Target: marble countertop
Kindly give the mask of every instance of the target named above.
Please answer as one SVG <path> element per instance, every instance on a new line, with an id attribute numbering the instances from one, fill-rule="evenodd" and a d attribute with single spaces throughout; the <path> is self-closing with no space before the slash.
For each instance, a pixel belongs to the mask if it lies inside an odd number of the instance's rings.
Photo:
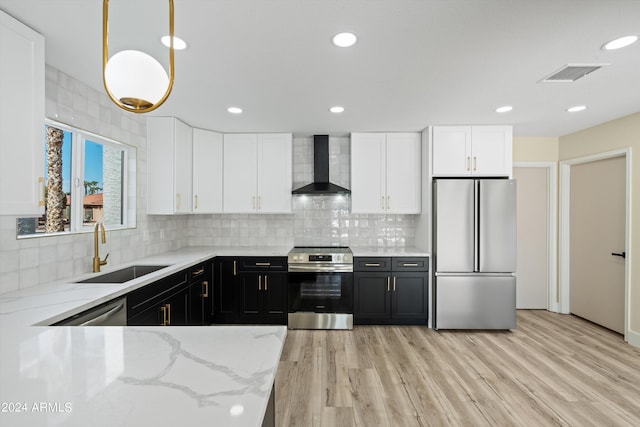
<path id="1" fill-rule="evenodd" d="M 186 248 L 181 250 L 137 260 L 131 263 L 103 268 L 104 273 L 135 264 L 165 264 L 169 267 L 123 284 L 82 284 L 64 280 L 0 295 L 0 426 L 103 426 L 190 425 L 261 426 L 286 335 L 285 326 L 136 327 L 57 327 L 33 325 L 47 325 L 143 286 L 161 277 L 181 270 L 217 255 L 285 255 L 290 248 L 254 248 L 239 252 L 237 248 Z M 95 274 L 74 278 L 80 280 Z"/>

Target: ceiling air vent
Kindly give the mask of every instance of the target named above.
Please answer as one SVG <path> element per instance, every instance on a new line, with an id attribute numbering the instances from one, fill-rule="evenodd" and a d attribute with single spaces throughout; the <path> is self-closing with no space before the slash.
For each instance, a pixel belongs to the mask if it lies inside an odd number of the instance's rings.
<path id="1" fill-rule="evenodd" d="M 609 64 L 567 64 L 560 69 L 554 72 L 550 75 L 539 81 L 541 82 L 573 82 Z"/>

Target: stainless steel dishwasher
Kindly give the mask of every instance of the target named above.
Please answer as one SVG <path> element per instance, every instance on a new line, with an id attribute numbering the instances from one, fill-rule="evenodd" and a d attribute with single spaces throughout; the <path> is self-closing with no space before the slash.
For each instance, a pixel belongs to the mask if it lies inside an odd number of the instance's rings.
<path id="1" fill-rule="evenodd" d="M 54 324 L 54 326 L 127 326 L 127 312 L 126 297 L 122 297 L 108 302 L 92 308 L 68 318 Z"/>

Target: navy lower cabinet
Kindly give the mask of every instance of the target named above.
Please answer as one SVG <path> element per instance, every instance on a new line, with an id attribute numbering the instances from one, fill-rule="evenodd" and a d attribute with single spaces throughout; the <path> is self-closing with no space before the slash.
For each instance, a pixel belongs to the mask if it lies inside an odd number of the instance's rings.
<path id="1" fill-rule="evenodd" d="M 194 326 L 201 325 L 208 325 L 212 322 L 214 313 L 213 300 L 214 289 L 213 288 L 213 280 L 214 258 L 194 266 L 189 269 L 190 290 L 189 293 L 189 324 Z"/>
<path id="2" fill-rule="evenodd" d="M 214 323 L 219 324 L 231 324 L 239 322 L 238 309 L 239 288 L 238 277 L 238 257 L 217 257 L 214 262 L 213 295 L 213 315 Z"/>
<path id="3" fill-rule="evenodd" d="M 276 257 L 262 258 L 246 257 L 240 259 L 240 270 L 238 274 L 239 306 L 239 323 L 268 324 L 287 324 L 287 268 L 286 257 Z"/>
<path id="4" fill-rule="evenodd" d="M 428 257 L 382 257 L 362 258 L 354 258 L 354 324 L 403 324 L 426 325 L 428 321 Z"/>
<path id="5" fill-rule="evenodd" d="M 287 324 L 287 257 L 218 257 L 214 263 L 214 324 Z"/>

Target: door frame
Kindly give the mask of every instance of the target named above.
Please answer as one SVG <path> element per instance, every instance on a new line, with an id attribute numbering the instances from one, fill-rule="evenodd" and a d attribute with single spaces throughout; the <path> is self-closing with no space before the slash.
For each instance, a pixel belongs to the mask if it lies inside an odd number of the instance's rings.
<path id="1" fill-rule="evenodd" d="M 625 251 L 627 255 L 625 265 L 625 287 L 624 340 L 628 343 L 629 333 L 630 270 L 631 249 L 630 245 L 631 219 L 631 147 L 622 148 L 566 160 L 560 162 L 560 212 L 559 235 L 559 308 L 560 313 L 569 314 L 570 290 L 570 175 L 572 166 L 602 160 L 620 157 L 625 157 L 625 176 L 626 185 L 625 194 Z"/>
<path id="2" fill-rule="evenodd" d="M 547 236 L 548 266 L 547 311 L 559 312 L 558 268 L 557 262 L 558 258 L 557 252 L 558 244 L 558 205 L 557 201 L 558 175 L 558 169 L 557 162 L 513 162 L 513 168 L 545 168 L 547 175 L 547 204 L 548 208 L 547 215 Z"/>

